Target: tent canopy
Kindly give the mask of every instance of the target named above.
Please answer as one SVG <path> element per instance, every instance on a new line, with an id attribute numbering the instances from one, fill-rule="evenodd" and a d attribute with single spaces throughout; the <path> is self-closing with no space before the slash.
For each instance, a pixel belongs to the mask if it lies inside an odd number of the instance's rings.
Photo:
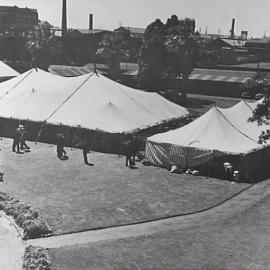
<path id="1" fill-rule="evenodd" d="M 0 99 L 0 116 L 11 117 L 22 119 L 27 119 L 37 121 L 46 121 L 50 123 L 67 125 L 72 126 L 79 126 L 90 129 L 97 129 L 113 133 L 129 132 L 139 128 L 146 128 L 167 120 L 181 117 L 189 113 L 186 109 L 169 101 L 157 94 L 145 92 L 127 87 L 111 80 L 101 75 L 93 73 L 76 77 L 66 78 L 50 75 L 54 77 L 47 78 L 47 83 L 33 84 L 33 80 L 31 80 L 31 86 L 22 86 L 22 82 L 19 87 L 15 86 L 4 98 Z M 1 95 L 1 89 L 10 89 L 10 87 L 0 86 L 0 97 Z M 30 75 L 26 76 L 30 79 Z"/>
<path id="2" fill-rule="evenodd" d="M 262 131 L 267 129 L 266 125 L 258 125 L 257 122 L 251 122 L 247 120 L 252 116 L 253 109 L 254 110 L 255 109 L 258 103 L 256 102 L 248 102 L 244 100 L 243 100 L 238 103 L 232 107 L 224 109 L 219 109 L 224 115 L 232 124 L 235 127 L 244 134 L 251 138 L 255 141 L 258 141 L 259 136 Z"/>
<path id="3" fill-rule="evenodd" d="M 14 77 L 19 75 L 19 73 L 15 70 L 6 64 L 4 62 L 0 61 L 0 78 L 3 77 Z"/>
<path id="4" fill-rule="evenodd" d="M 55 81 L 61 77 L 54 75 L 40 69 L 30 69 L 30 70 L 22 74 L 20 74 L 16 77 L 4 82 L 0 83 L 0 100 L 9 97 L 9 98 L 13 97 L 18 96 L 29 89 L 32 89 L 39 86 Z"/>
<path id="5" fill-rule="evenodd" d="M 258 147 L 257 141 L 249 136 L 248 132 L 244 133 L 242 129 L 241 131 L 236 124 L 242 121 L 239 120 L 232 123 L 231 119 L 226 117 L 232 112 L 227 112 L 217 107 L 213 107 L 203 115 L 189 124 L 178 129 L 154 135 L 147 140 L 159 143 L 164 143 L 184 146 L 185 147 L 194 147 L 202 149 L 215 150 L 231 153 L 240 153 L 248 151 Z"/>
<path id="6" fill-rule="evenodd" d="M 183 168 L 190 166 L 195 166 L 203 164 L 215 157 L 219 156 L 245 154 L 261 149 L 263 147 L 257 142 L 261 131 L 266 129 L 266 126 L 258 126 L 256 122 L 248 122 L 248 118 L 252 115 L 252 110 L 256 107 L 256 103 L 252 104 L 245 101 L 241 101 L 233 107 L 225 109 L 214 107 L 203 115 L 192 122 L 178 129 L 154 135 L 148 138 L 146 144 L 146 156 L 154 165 L 163 166 L 167 166 L 175 164 Z"/>

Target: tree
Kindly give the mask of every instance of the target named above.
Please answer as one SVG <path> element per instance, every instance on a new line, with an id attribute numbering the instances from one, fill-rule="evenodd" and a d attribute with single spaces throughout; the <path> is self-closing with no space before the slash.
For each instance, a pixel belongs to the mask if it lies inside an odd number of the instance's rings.
<path id="1" fill-rule="evenodd" d="M 264 73 L 258 72 L 254 75 L 254 76 L 246 81 L 242 86 L 242 90 L 247 92 L 252 95 L 250 96 L 254 96 L 258 93 L 260 93 L 264 94 L 266 89 L 266 93 L 269 87 L 270 81 L 270 79 L 268 75 Z"/>
<path id="2" fill-rule="evenodd" d="M 50 47 L 52 44 L 53 36 L 51 32 L 51 26 L 49 23 L 45 22 L 44 23 L 40 23 L 31 31 L 27 33 L 27 38 L 26 47 L 30 55 L 31 59 L 31 63 L 32 67 L 41 67 L 46 69 L 48 65 L 49 61 L 49 51 Z"/>
<path id="3" fill-rule="evenodd" d="M 187 18 L 183 20 L 179 20 L 177 16 L 173 15 L 167 21 L 165 25 L 159 20 L 157 20 L 148 26 L 145 32 L 145 36 L 141 50 L 139 65 L 139 71 L 138 78 L 142 86 L 150 87 L 152 88 L 157 84 L 162 87 L 162 82 L 169 82 L 176 85 L 177 80 L 181 79 L 182 83 L 182 90 L 183 103 L 186 104 L 187 83 L 189 75 L 196 64 L 199 56 L 199 38 L 198 33 L 195 33 L 195 20 Z"/>
<path id="4" fill-rule="evenodd" d="M 158 19 L 149 25 L 146 29 L 144 34 L 144 38 L 142 46 L 140 50 L 139 63 L 139 67 L 138 80 L 140 85 L 145 88 L 149 90 L 154 91 L 161 90 L 163 87 L 163 82 L 162 78 L 163 76 L 164 64 L 166 57 L 166 51 L 164 45 L 163 34 L 164 24 Z"/>
<path id="5" fill-rule="evenodd" d="M 97 50 L 96 55 L 102 58 L 108 66 L 108 72 L 111 78 L 114 79 L 118 79 L 120 75 L 120 64 L 122 60 L 127 60 L 129 56 L 128 49 L 128 45 L 129 32 L 123 28 L 121 28 L 114 31 L 113 31 L 111 35 L 106 35 L 99 45 L 99 49 Z"/>
<path id="6" fill-rule="evenodd" d="M 244 84 L 243 88 L 247 91 L 252 94 L 258 93 L 262 93 L 265 97 L 259 102 L 258 102 L 257 106 L 253 112 L 253 115 L 249 119 L 250 122 L 257 122 L 259 126 L 260 125 L 264 124 L 265 125 L 269 125 L 270 123 L 270 109 L 269 111 L 270 103 L 270 79 L 269 75 L 261 73 L 257 73 L 254 77 L 250 79 Z M 266 130 L 262 132 L 259 136 L 258 141 L 258 143 L 262 144 L 268 142 L 270 138 L 270 130 L 266 128 Z"/>
<path id="7" fill-rule="evenodd" d="M 199 48 L 198 37 L 195 33 L 195 20 L 187 18 L 183 20 L 178 20 L 177 16 L 173 15 L 170 19 L 168 19 L 164 29 L 165 39 L 165 46 L 167 53 L 167 60 L 165 73 L 165 77 L 181 79 L 182 83 L 182 96 L 183 104 L 186 105 L 187 95 L 187 90 L 188 78 L 196 64 L 199 56 Z"/>

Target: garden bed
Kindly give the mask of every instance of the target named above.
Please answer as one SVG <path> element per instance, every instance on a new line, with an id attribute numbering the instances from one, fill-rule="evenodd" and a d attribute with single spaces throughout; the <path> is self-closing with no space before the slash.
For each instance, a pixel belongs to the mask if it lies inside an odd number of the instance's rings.
<path id="1" fill-rule="evenodd" d="M 47 250 L 41 247 L 36 247 L 29 245 L 31 246 L 26 247 L 24 256 L 23 261 L 23 269 L 26 270 L 51 270 L 49 258 Z"/>
<path id="2" fill-rule="evenodd" d="M 46 222 L 41 219 L 37 211 L 32 207 L 27 204 L 15 199 L 4 192 L 0 192 L 0 210 L 4 211 L 6 215 L 10 216 L 14 219 L 16 223 L 23 231 L 23 238 L 27 239 L 28 238 L 35 238 L 45 236 L 51 234 L 52 232 Z"/>

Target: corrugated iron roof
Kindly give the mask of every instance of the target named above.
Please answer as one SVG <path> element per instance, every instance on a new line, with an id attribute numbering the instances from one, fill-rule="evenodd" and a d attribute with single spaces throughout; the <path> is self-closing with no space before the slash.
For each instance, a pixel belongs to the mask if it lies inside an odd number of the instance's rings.
<path id="1" fill-rule="evenodd" d="M 222 38 L 221 40 L 231 46 L 232 46 L 236 47 L 235 46 L 239 47 L 244 46 L 245 42 L 245 41 L 237 39 L 230 39 Z"/>
<path id="2" fill-rule="evenodd" d="M 237 83 L 245 83 L 248 79 L 253 77 L 256 73 L 255 71 L 244 71 L 228 70 L 210 69 L 206 69 L 194 68 L 192 72 L 189 77 L 189 79 L 194 80 L 202 80 L 207 81 L 205 80 L 214 81 L 226 82 Z M 137 69 L 132 69 L 122 74 L 124 75 L 135 76 L 139 73 Z"/>
<path id="3" fill-rule="evenodd" d="M 73 66 L 55 65 L 50 65 L 48 69 L 50 73 L 61 76 L 66 77 L 73 77 L 82 75 L 90 73 L 94 71 L 94 69 L 93 65 L 88 65 L 90 64 L 83 66 Z M 106 73 L 98 69 L 98 63 L 97 65 L 97 69 L 98 73 L 103 74 L 105 74 Z"/>
<path id="4" fill-rule="evenodd" d="M 90 73 L 94 71 L 94 65 L 93 63 L 89 63 L 83 66 L 75 66 L 55 65 L 50 65 L 48 69 L 50 73 L 66 77 L 70 77 L 77 76 Z M 132 63 L 121 63 L 120 66 L 120 70 L 124 72 L 134 71 L 137 72 L 138 64 Z M 96 68 L 100 74 L 107 74 L 107 72 L 108 68 L 106 64 L 96 64 Z"/>
<path id="5" fill-rule="evenodd" d="M 197 68 L 192 71 L 192 72 L 189 77 L 189 79 L 198 80 L 206 80 L 215 81 L 230 82 L 243 83 L 247 81 L 248 79 L 253 77 L 256 73 L 255 71 L 243 71 L 231 70 L 205 69 L 201 69 Z"/>

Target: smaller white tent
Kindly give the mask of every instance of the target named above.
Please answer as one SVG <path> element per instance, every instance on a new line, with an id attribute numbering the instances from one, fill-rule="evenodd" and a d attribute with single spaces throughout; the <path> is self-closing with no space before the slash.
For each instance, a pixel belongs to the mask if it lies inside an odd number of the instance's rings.
<path id="1" fill-rule="evenodd" d="M 228 109 L 224 109 L 213 107 L 203 115 L 187 125 L 175 130 L 170 131 L 152 136 L 147 139 L 146 148 L 146 156 L 154 165 L 163 166 L 167 166 L 174 164 L 180 167 L 194 166 L 202 164 L 216 156 L 231 154 L 238 154 L 245 153 L 262 147 L 257 142 L 260 131 L 256 123 L 251 123 L 247 121 L 248 117 L 253 113 L 251 107 L 247 104 L 242 102 Z"/>
<path id="2" fill-rule="evenodd" d="M 241 101 L 235 105 L 229 108 L 224 109 L 220 108 L 219 109 L 224 115 L 231 123 L 233 125 L 240 131 L 256 141 L 258 141 L 259 136 L 263 130 L 270 128 L 265 125 L 259 125 L 256 121 L 251 123 L 248 119 L 252 117 L 253 111 L 256 107 L 257 106 L 257 102 L 248 102 L 244 100 L 243 100 Z"/>

